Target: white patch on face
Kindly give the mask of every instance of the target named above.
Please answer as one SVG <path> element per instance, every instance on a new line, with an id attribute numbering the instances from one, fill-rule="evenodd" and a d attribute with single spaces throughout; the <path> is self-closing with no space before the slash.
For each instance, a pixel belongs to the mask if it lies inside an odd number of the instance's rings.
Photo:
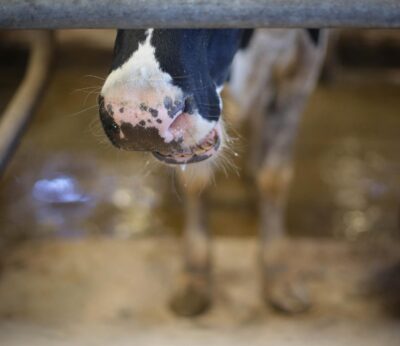
<path id="1" fill-rule="evenodd" d="M 219 104 L 221 112 L 222 112 L 223 107 L 223 103 L 221 95 L 222 91 L 223 91 L 224 85 L 220 85 L 222 86 L 218 86 L 216 90 L 218 95 L 219 100 Z"/>
<path id="2" fill-rule="evenodd" d="M 124 89 L 132 90 L 136 89 L 157 88 L 165 84 L 169 84 L 173 81 L 169 74 L 162 71 L 158 62 L 155 56 L 155 47 L 151 45 L 151 40 L 153 33 L 153 28 L 146 31 L 147 36 L 144 43 L 140 43 L 138 48 L 124 64 L 115 70 L 111 72 L 102 88 L 101 95 L 107 95 L 112 94 L 115 89 L 119 90 Z"/>

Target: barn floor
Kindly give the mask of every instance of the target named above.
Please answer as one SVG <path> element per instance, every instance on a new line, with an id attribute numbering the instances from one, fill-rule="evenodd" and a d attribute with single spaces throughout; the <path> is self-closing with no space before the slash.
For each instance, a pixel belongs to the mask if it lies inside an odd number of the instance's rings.
<path id="1" fill-rule="evenodd" d="M 314 308 L 305 315 L 293 317 L 280 315 L 265 306 L 260 298 L 256 266 L 257 200 L 253 182 L 243 167 L 248 143 L 244 134 L 234 149 L 239 154 L 226 176 L 222 169 L 208 193 L 207 200 L 210 229 L 216 236 L 214 306 L 205 316 L 190 320 L 175 317 L 167 307 L 168 298 L 176 286 L 181 260 L 178 235 L 182 227 L 184 201 L 171 173 L 141 154 L 117 151 L 106 140 L 98 120 L 96 97 L 110 63 L 113 32 L 70 31 L 58 33 L 58 58 L 48 90 L 30 127 L 0 184 L 0 346 L 123 345 L 237 345 L 400 346 L 400 256 L 399 249 L 400 145 L 400 70 L 345 69 L 336 71 L 334 80 L 318 87 L 310 99 L 301 127 L 295 154 L 295 176 L 291 188 L 286 220 L 291 237 L 276 260 L 301 269 L 315 299 Z M 4 107 L 22 74 L 23 60 L 0 53 L 0 110 Z M 236 107 L 226 98 L 225 114 L 230 120 Z"/>
<path id="2" fill-rule="evenodd" d="M 0 345 L 14 346 L 29 345 L 35 346 L 60 345 L 202 345 L 209 343 L 216 345 L 307 345 L 398 346 L 400 338 L 400 303 L 398 293 L 400 286 L 400 253 L 393 247 L 381 245 L 371 247 L 350 245 L 332 241 L 293 241 L 286 244 L 285 251 L 291 253 L 298 268 L 306 268 L 305 275 L 315 298 L 315 307 L 308 314 L 298 317 L 280 316 L 265 307 L 259 298 L 255 265 L 256 243 L 250 239 L 218 239 L 215 248 L 215 306 L 208 314 L 193 320 L 179 319 L 173 316 L 166 306 L 169 294 L 173 291 L 179 268 L 179 247 L 175 238 L 154 237 L 146 239 L 126 241 L 94 238 L 70 242 L 54 240 L 30 241 L 19 247 L 8 256 L 0 283 Z"/>

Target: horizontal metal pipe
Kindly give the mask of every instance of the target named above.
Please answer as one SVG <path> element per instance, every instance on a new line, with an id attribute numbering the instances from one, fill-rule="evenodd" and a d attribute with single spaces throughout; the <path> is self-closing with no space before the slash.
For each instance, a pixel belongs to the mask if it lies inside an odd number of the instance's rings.
<path id="1" fill-rule="evenodd" d="M 20 138 L 28 124 L 43 91 L 48 78 L 51 62 L 53 49 L 52 48 L 52 36 L 50 32 L 37 31 L 24 33 L 21 44 L 30 45 L 30 57 L 24 78 L 10 102 L 2 115 L 0 113 L 0 176 L 4 170 L 12 154 L 15 150 Z"/>
<path id="2" fill-rule="evenodd" d="M 68 28 L 140 28 L 155 27 L 176 28 L 265 27 L 346 27 L 373 28 L 400 28 L 400 0 L 72 0 L 5 0 L 0 2 L 0 28 L 17 29 L 27 29 L 40 28 L 45 29 Z"/>

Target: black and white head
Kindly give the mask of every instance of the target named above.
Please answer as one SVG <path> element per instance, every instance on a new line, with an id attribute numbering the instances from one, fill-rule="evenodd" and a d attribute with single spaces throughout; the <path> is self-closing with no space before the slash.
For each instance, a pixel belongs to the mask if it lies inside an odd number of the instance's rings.
<path id="1" fill-rule="evenodd" d="M 222 105 L 220 94 L 224 83 L 228 76 L 233 57 L 238 49 L 242 38 L 242 30 L 164 29 L 150 29 L 146 30 L 119 30 L 117 34 L 111 71 L 103 85 L 99 99 L 101 121 L 108 137 L 114 145 L 122 149 L 152 152 L 157 159 L 169 164 L 183 164 L 199 162 L 215 156 L 224 144 L 225 138 L 221 117 Z"/>

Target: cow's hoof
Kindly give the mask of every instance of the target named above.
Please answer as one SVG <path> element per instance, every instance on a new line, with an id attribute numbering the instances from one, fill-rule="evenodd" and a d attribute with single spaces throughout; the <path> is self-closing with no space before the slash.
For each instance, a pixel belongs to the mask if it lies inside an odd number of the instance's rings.
<path id="1" fill-rule="evenodd" d="M 188 286 L 173 296 L 170 302 L 170 307 L 177 315 L 185 317 L 193 317 L 202 314 L 208 310 L 211 305 L 210 295 L 207 290 L 201 289 L 194 286 Z"/>
<path id="2" fill-rule="evenodd" d="M 278 312 L 291 315 L 295 314 L 299 314 L 307 312 L 312 306 L 312 301 L 310 296 L 310 292 L 304 284 L 300 282 L 285 282 L 279 283 L 275 282 L 268 290 L 265 290 L 265 299 L 268 305 Z"/>

